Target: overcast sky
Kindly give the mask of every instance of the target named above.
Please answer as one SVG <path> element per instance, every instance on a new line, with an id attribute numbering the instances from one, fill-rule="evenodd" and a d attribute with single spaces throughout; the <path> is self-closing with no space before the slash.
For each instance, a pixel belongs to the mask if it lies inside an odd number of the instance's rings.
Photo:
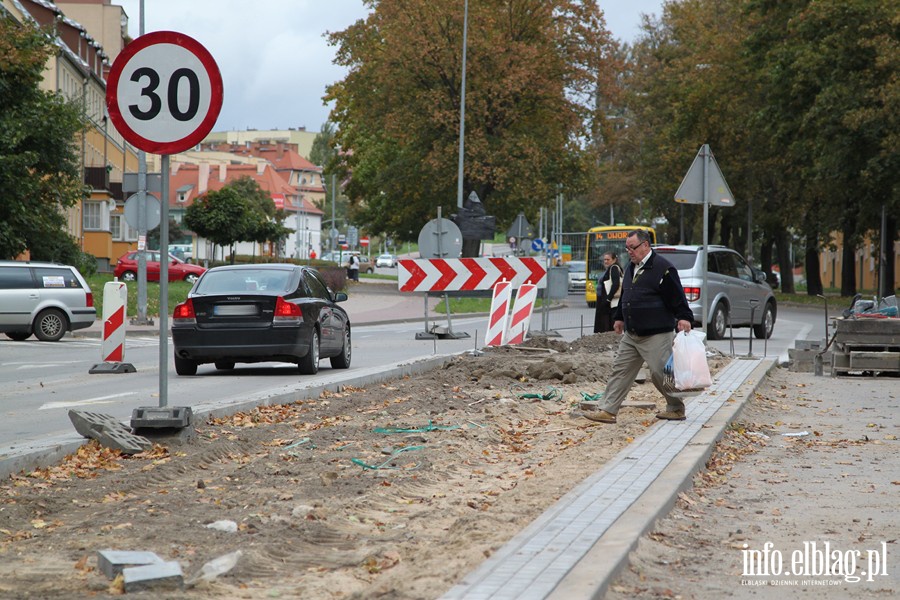
<path id="1" fill-rule="evenodd" d="M 168 30 L 184 33 L 200 42 L 215 58 L 224 82 L 224 103 L 214 131 L 254 129 L 281 129 L 302 127 L 317 132 L 331 109 L 322 102 L 325 86 L 343 78 L 343 70 L 332 64 L 334 49 L 325 41 L 325 31 L 341 31 L 367 13 L 361 0 L 175 0 L 144 0 L 145 33 Z M 615 37 L 631 42 L 638 33 L 641 13 L 659 15 L 663 0 L 601 0 L 600 5 L 606 13 L 607 25 Z M 129 18 L 129 33 L 136 38 L 140 32 L 140 0 L 112 0 L 123 7 Z"/>

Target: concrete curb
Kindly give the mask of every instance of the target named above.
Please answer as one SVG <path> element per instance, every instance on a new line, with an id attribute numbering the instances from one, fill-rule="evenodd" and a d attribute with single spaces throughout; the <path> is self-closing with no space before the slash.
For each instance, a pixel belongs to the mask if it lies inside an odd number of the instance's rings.
<path id="1" fill-rule="evenodd" d="M 737 418 L 746 403 L 776 363 L 774 359 L 766 359 L 757 367 L 732 396 L 733 402 L 726 402 L 691 440 L 686 448 L 679 453 L 640 497 L 604 534 L 600 540 L 565 577 L 547 598 L 551 600 L 570 600 L 574 598 L 603 598 L 619 573 L 629 565 L 629 556 L 643 536 L 650 532 L 658 520 L 666 516 L 674 506 L 679 494 L 692 486 L 693 475 L 703 469 L 715 446 L 729 424 Z"/>

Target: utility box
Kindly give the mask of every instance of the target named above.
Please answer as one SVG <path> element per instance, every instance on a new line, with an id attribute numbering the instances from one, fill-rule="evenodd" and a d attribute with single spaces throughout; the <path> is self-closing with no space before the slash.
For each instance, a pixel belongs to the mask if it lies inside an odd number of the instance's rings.
<path id="1" fill-rule="evenodd" d="M 569 281 L 568 276 L 568 267 L 549 267 L 547 274 L 547 291 L 550 299 L 563 299 L 567 298 L 568 294 Z"/>

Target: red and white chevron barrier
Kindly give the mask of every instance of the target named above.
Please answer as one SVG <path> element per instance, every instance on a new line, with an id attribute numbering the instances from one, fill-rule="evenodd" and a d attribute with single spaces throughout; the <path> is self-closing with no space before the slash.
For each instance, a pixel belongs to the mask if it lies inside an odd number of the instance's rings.
<path id="1" fill-rule="evenodd" d="M 105 362 L 95 365 L 90 369 L 88 373 L 128 373 L 135 372 L 133 365 L 123 362 L 126 331 L 125 321 L 127 302 L 127 285 L 123 282 L 114 281 L 105 283 L 103 293 L 103 335 L 101 345 L 101 360 Z"/>
<path id="2" fill-rule="evenodd" d="M 103 336 L 101 348 L 101 359 L 106 362 L 122 362 L 124 355 L 125 329 L 125 319 L 127 300 L 127 285 L 123 282 L 108 282 L 104 285 L 103 300 Z"/>
<path id="3" fill-rule="evenodd" d="M 547 271 L 538 259 L 529 257 L 496 257 L 492 258 L 429 259 L 403 259 L 398 262 L 398 284 L 400 292 L 432 292 L 490 290 L 504 280 L 516 287 L 526 284 L 534 284 L 539 290 L 547 287 Z"/>
<path id="4" fill-rule="evenodd" d="M 512 286 L 509 281 L 500 281 L 494 288 L 489 317 L 488 329 L 485 338 L 485 346 L 497 346 L 504 345 L 506 342 L 508 315 Z"/>
<path id="5" fill-rule="evenodd" d="M 537 295 L 537 286 L 530 284 L 524 284 L 519 289 L 516 296 L 508 329 L 507 339 L 506 343 L 512 345 L 519 344 L 523 342 L 529 327 L 530 321 Z"/>

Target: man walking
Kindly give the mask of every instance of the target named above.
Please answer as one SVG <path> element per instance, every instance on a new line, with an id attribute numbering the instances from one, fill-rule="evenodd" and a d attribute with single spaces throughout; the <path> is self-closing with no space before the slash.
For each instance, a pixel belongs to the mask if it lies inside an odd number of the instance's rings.
<path id="1" fill-rule="evenodd" d="M 358 282 L 359 280 L 359 272 L 360 262 L 359 258 L 357 254 L 351 254 L 349 259 L 348 274 L 349 279 Z"/>
<path id="2" fill-rule="evenodd" d="M 690 332 L 693 315 L 688 303 L 676 268 L 664 257 L 652 251 L 649 233 L 639 229 L 628 233 L 625 248 L 631 260 L 622 277 L 622 296 L 613 314 L 615 333 L 622 335 L 613 364 L 613 371 L 606 388 L 602 410 L 585 412 L 584 416 L 590 420 L 605 423 L 615 423 L 618 411 L 644 362 L 649 366 L 652 382 L 667 400 L 666 410 L 657 414 L 657 418 L 667 420 L 685 420 L 685 408 L 682 399 L 672 395 L 664 389 L 664 367 L 671 353 L 675 332 Z"/>

